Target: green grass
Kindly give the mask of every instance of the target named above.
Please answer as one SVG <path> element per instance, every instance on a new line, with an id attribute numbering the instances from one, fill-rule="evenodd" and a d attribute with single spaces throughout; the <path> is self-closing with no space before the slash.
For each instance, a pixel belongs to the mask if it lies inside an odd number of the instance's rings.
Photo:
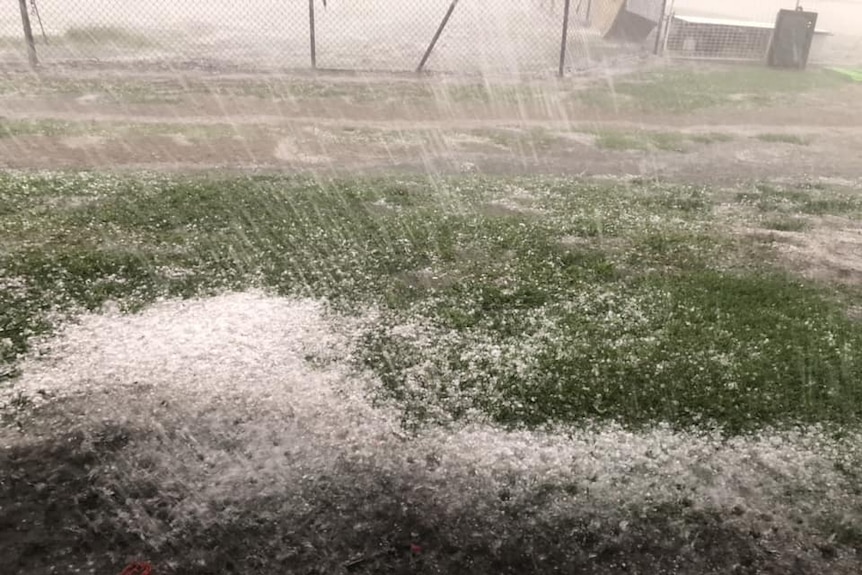
<path id="1" fill-rule="evenodd" d="M 98 130 L 93 122 L 68 122 L 57 120 L 8 120 L 0 118 L 0 138 L 11 138 L 34 135 L 49 136 L 64 136 L 80 134 L 93 134 L 104 133 L 104 130 Z"/>
<path id="2" fill-rule="evenodd" d="M 852 69 L 854 68 L 845 68 L 837 67 L 839 68 L 832 67 L 834 68 L 829 68 L 829 71 L 836 73 L 840 75 L 845 78 L 858 83 L 862 82 L 862 68 Z"/>
<path id="3" fill-rule="evenodd" d="M 30 135 L 65 135 L 68 131 L 68 125 L 62 122 L 47 120 L 49 121 L 39 120 L 32 121 L 22 120 L 12 120 L 0 119 L 0 138 L 12 138 Z"/>
<path id="4" fill-rule="evenodd" d="M 678 67 L 620 77 L 611 84 L 582 89 L 563 84 L 520 84 L 401 80 L 370 82 L 341 77 L 315 79 L 298 77 L 287 80 L 276 78 L 261 80 L 178 79 L 170 77 L 155 80 L 125 79 L 121 81 L 101 79 L 74 79 L 45 76 L 37 78 L 27 75 L 0 75 L 0 93 L 22 93 L 103 94 L 118 101 L 141 102 L 176 102 L 185 94 L 211 94 L 223 97 L 252 97 L 297 102 L 327 100 L 356 104 L 380 103 L 437 105 L 460 105 L 471 102 L 543 109 L 567 103 L 609 110 L 617 109 L 646 113 L 684 113 L 717 106 L 763 106 L 791 102 L 795 95 L 813 90 L 832 89 L 853 84 L 849 79 L 833 72 L 815 69 L 804 72 L 791 72 L 758 67 L 737 66 L 724 68 L 699 70 Z M 81 50 L 89 45 L 111 45 L 134 48 L 153 45 L 150 38 L 117 27 L 85 27 L 69 29 L 63 36 L 49 40 L 56 44 L 71 44 Z M 17 40 L 10 38 L 9 48 L 20 45 Z"/>
<path id="5" fill-rule="evenodd" d="M 221 124 L 205 124 L 145 123 L 141 124 L 114 122 L 72 122 L 45 119 L 35 120 L 8 120 L 0 119 L 0 139 L 27 136 L 42 136 L 55 137 L 81 135 L 96 135 L 117 138 L 122 138 L 130 133 L 137 136 L 146 135 L 166 135 L 181 134 L 193 140 L 208 140 L 227 137 L 248 132 L 258 135 L 263 131 L 274 132 L 274 130 L 262 125 L 238 126 L 227 123 Z"/>
<path id="6" fill-rule="evenodd" d="M 298 77 L 285 80 L 281 78 L 232 80 L 165 77 L 161 78 L 142 80 L 131 77 L 120 79 L 101 78 L 95 79 L 8 74 L 0 77 L 0 93 L 49 94 L 77 95 L 84 94 L 99 94 L 110 100 L 129 103 L 178 103 L 183 95 L 211 95 L 228 98 L 243 97 L 283 100 L 293 102 L 328 100 L 341 102 L 363 103 L 429 101 L 436 97 L 458 100 L 467 98 L 469 94 L 482 94 L 481 86 L 471 85 L 434 88 L 432 84 L 416 81 L 359 82 L 335 78 L 316 80 Z"/>
<path id="7" fill-rule="evenodd" d="M 802 232 L 806 230 L 810 227 L 808 222 L 804 218 L 789 216 L 776 216 L 765 220 L 762 225 L 766 229 L 777 231 L 790 232 Z"/>
<path id="8" fill-rule="evenodd" d="M 649 143 L 647 139 L 635 135 L 619 132 L 606 132 L 598 133 L 596 140 L 596 146 L 604 149 L 616 151 L 635 150 L 645 151 L 649 149 Z"/>
<path id="9" fill-rule="evenodd" d="M 808 186 L 780 186 L 769 184 L 757 184 L 751 189 L 738 192 L 736 196 L 736 201 L 741 204 L 753 207 L 761 212 L 777 213 L 791 216 L 797 214 L 817 216 L 833 215 L 854 218 L 862 217 L 862 198 L 852 190 L 840 191 Z"/>
<path id="10" fill-rule="evenodd" d="M 700 144 L 726 143 L 734 140 L 734 136 L 725 133 L 709 132 L 711 133 L 696 134 L 692 134 L 688 136 L 691 141 Z"/>
<path id="11" fill-rule="evenodd" d="M 691 149 L 691 144 L 707 145 L 731 140 L 732 136 L 717 133 L 701 134 L 689 134 L 678 132 L 652 132 L 646 131 L 633 133 L 614 131 L 602 131 L 597 134 L 596 146 L 603 149 L 619 151 L 634 150 L 644 151 L 655 150 L 685 153 Z"/>
<path id="12" fill-rule="evenodd" d="M 850 80 L 837 74 L 818 69 L 813 69 L 803 73 L 751 66 L 737 66 L 725 68 L 700 70 L 674 68 L 625 78 L 603 87 L 586 90 L 578 96 L 584 102 L 598 108 L 616 108 L 653 113 L 680 113 L 724 105 L 767 105 L 807 91 L 822 89 L 830 89 L 850 85 Z"/>
<path id="13" fill-rule="evenodd" d="M 185 90 L 179 82 L 168 80 L 150 80 L 145 82 L 132 79 L 117 80 L 104 78 L 98 79 L 77 79 L 15 74 L 0 76 L 0 94 L 55 95 L 73 96 L 94 94 L 110 102 L 135 103 L 175 103 L 180 101 L 180 96 Z"/>
<path id="14" fill-rule="evenodd" d="M 782 143 L 794 145 L 805 146 L 810 145 L 811 141 L 809 138 L 793 134 L 771 133 L 763 133 L 756 136 L 759 141 L 770 143 Z"/>
<path id="15" fill-rule="evenodd" d="M 376 399 L 398 402 L 407 426 L 480 414 L 511 427 L 612 419 L 627 424 L 719 425 L 730 432 L 801 423 L 855 423 L 862 414 L 862 325 L 852 322 L 838 299 L 749 255 L 744 241 L 721 235 L 714 225 L 715 193 L 686 186 L 601 184 L 566 179 L 342 180 L 327 181 L 274 176 L 206 178 L 91 174 L 6 175 L 0 176 L 0 352 L 7 367 L 26 350 L 33 336 L 53 330 L 54 311 L 96 310 L 109 299 L 132 311 L 163 296 L 184 297 L 256 285 L 281 293 L 329 299 L 335 311 L 351 314 L 369 304 L 380 307 L 381 320 L 367 327 L 358 339 L 357 365 L 376 372 L 383 384 Z M 829 190 L 791 192 L 797 206 L 830 199 Z M 545 215 L 519 213 L 512 189 Z M 424 325 L 421 338 L 404 336 L 402 324 Z M 506 197 L 513 208 L 488 211 L 488 204 Z M 419 270 L 429 270 L 439 281 L 415 282 Z"/>

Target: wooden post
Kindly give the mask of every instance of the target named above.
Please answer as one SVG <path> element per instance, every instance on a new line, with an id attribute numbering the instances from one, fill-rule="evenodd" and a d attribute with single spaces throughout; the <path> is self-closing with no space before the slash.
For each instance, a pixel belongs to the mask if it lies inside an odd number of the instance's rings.
<path id="1" fill-rule="evenodd" d="M 38 59 L 27 6 L 27 0 L 19 0 L 20 9 L 25 42 L 27 46 L 28 60 L 31 67 L 35 69 L 38 65 Z"/>
<path id="2" fill-rule="evenodd" d="M 558 75 L 562 78 L 565 74 L 566 52 L 567 54 L 568 32 L 569 21 L 571 0 L 565 0 L 562 30 L 562 35 L 560 53 Z"/>
<path id="3" fill-rule="evenodd" d="M 315 9 L 314 4 L 315 0 L 309 0 L 309 16 L 310 38 L 310 46 L 311 64 L 313 69 L 317 69 L 316 50 L 315 21 Z"/>

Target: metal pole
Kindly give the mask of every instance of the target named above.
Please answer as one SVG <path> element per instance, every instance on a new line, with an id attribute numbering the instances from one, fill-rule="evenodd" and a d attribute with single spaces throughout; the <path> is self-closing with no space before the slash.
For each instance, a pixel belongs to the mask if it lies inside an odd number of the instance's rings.
<path id="1" fill-rule="evenodd" d="M 452 0 L 452 1 L 444 17 L 435 33 L 435 34 L 425 52 L 416 70 L 417 73 L 422 72 L 435 46 L 453 13 L 459 1 L 460 0 Z"/>
<path id="2" fill-rule="evenodd" d="M 27 6 L 27 0 L 19 0 L 20 10 L 25 41 L 27 45 L 28 58 L 30 66 L 35 69 L 38 65 L 38 59 L 28 11 Z"/>
<path id="3" fill-rule="evenodd" d="M 669 41 L 669 36 L 672 30 L 675 16 L 675 4 L 676 0 L 670 0 L 666 21 L 661 47 L 661 51 L 662 55 L 666 54 Z"/>
<path id="4" fill-rule="evenodd" d="M 561 46 L 560 51 L 559 66 L 558 73 L 559 77 L 563 77 L 565 72 L 566 54 L 567 50 L 569 18 L 570 12 L 571 0 L 565 0 L 563 20 Z"/>
<path id="5" fill-rule="evenodd" d="M 309 0 L 309 19 L 310 41 L 310 48 L 311 64 L 313 69 L 317 69 L 316 48 L 315 23 L 315 8 L 314 6 L 315 0 Z"/>
<path id="6" fill-rule="evenodd" d="M 37 4 L 36 0 L 31 0 L 31 4 L 33 15 L 36 17 L 39 24 L 45 45 L 49 44 L 48 40 L 41 17 Z"/>
<path id="7" fill-rule="evenodd" d="M 661 51 L 662 37 L 666 27 L 667 9 L 669 0 L 663 0 L 662 5 L 659 22 L 658 22 L 656 30 L 656 39 L 654 51 L 654 55 L 659 55 Z"/>

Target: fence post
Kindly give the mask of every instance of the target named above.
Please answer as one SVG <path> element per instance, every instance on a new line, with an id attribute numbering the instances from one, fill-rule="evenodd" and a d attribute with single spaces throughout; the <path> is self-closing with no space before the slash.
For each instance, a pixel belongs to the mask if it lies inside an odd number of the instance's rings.
<path id="1" fill-rule="evenodd" d="M 663 0 L 660 16 L 656 30 L 656 38 L 654 54 L 659 56 L 662 52 L 662 38 L 667 26 L 667 16 L 668 0 Z"/>
<path id="2" fill-rule="evenodd" d="M 452 1 L 444 17 L 435 33 L 435 34 L 425 52 L 416 70 L 417 73 L 422 72 L 435 46 L 453 13 L 459 1 L 460 0 L 452 0 Z"/>
<path id="3" fill-rule="evenodd" d="M 569 21 L 571 0 L 565 0 L 562 30 L 562 35 L 560 53 L 558 75 L 562 78 L 565 74 L 566 52 L 567 54 L 568 32 Z"/>
<path id="4" fill-rule="evenodd" d="M 309 0 L 309 19 L 310 41 L 310 48 L 311 64 L 313 69 L 317 69 L 316 54 L 316 46 L 315 23 L 315 5 L 314 7 L 315 0 Z"/>
<path id="5" fill-rule="evenodd" d="M 31 67 L 35 69 L 38 65 L 38 59 L 27 6 L 27 0 L 19 0 L 19 5 L 21 14 L 24 37 L 27 46 L 28 60 Z"/>
<path id="6" fill-rule="evenodd" d="M 666 22 L 661 45 L 661 54 L 663 55 L 667 54 L 667 50 L 669 41 L 669 37 L 673 30 L 675 15 L 675 4 L 676 0 L 670 0 Z"/>

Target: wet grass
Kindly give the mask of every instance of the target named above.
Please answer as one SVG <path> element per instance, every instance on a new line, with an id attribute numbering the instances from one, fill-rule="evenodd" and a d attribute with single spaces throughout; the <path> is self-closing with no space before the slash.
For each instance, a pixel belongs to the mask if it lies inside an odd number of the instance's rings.
<path id="1" fill-rule="evenodd" d="M 137 104 L 146 103 L 175 103 L 181 100 L 181 95 L 185 90 L 179 80 L 151 80 L 143 81 L 132 79 L 119 80 L 114 78 L 86 79 L 76 78 L 52 77 L 48 75 L 13 74 L 0 76 L 0 94 L 52 95 L 76 96 L 93 95 L 108 102 Z"/>
<path id="2" fill-rule="evenodd" d="M 807 146 L 811 144 L 811 139 L 806 137 L 794 134 L 772 133 L 764 133 L 756 135 L 756 139 L 768 143 L 781 143 L 802 146 Z"/>
<path id="3" fill-rule="evenodd" d="M 770 230 L 786 232 L 802 232 L 809 229 L 810 225 L 804 218 L 789 216 L 777 216 L 766 219 L 763 223 L 762 227 Z"/>
<path id="4" fill-rule="evenodd" d="M 68 121 L 46 119 L 34 120 L 8 120 L 0 119 L 0 138 L 12 138 L 28 136 L 60 137 L 82 135 L 121 139 L 131 134 L 138 136 L 163 135 L 182 135 L 193 141 L 202 141 L 241 135 L 250 137 L 277 131 L 271 127 L 260 125 L 208 124 L 148 123 L 143 123 Z"/>
<path id="5" fill-rule="evenodd" d="M 596 146 L 603 149 L 619 151 L 631 150 L 642 151 L 657 150 L 684 153 L 691 150 L 692 144 L 705 145 L 724 142 L 732 140 L 732 136 L 718 133 L 700 134 L 689 134 L 678 132 L 630 132 L 604 131 L 597 133 Z"/>
<path id="6" fill-rule="evenodd" d="M 215 572 L 265 574 L 285 568 L 291 573 L 409 573 L 422 574 L 457 573 L 531 575 L 555 571 L 593 575 L 632 573 L 789 573 L 788 565 L 805 565 L 804 573 L 853 573 L 853 562 L 836 570 L 835 555 L 853 550 L 859 542 L 858 524 L 837 513 L 833 521 L 823 517 L 823 532 L 836 534 L 832 539 L 808 536 L 823 549 L 804 562 L 794 558 L 800 538 L 795 525 L 791 544 L 784 541 L 790 529 L 766 515 L 759 521 L 740 506 L 734 515 L 694 505 L 683 490 L 677 500 L 633 506 L 595 507 L 584 484 L 544 481 L 524 487 L 516 483 L 487 491 L 468 483 L 459 494 L 429 472 L 386 468 L 344 458 L 330 468 L 285 472 L 286 483 L 276 491 L 263 489 L 250 477 L 233 492 L 209 499 L 197 509 L 194 482 L 214 473 L 196 459 L 225 453 L 224 436 L 238 434 L 230 420 L 184 414 L 165 419 L 157 429 L 140 429 L 131 425 L 93 424 L 91 429 L 71 429 L 51 440 L 36 441 L 0 452 L 0 468 L 7 473 L 0 485 L 0 501 L 7 513 L 0 555 L 16 573 L 51 573 L 58 564 L 72 571 L 120 572 L 130 558 L 151 561 L 159 573 L 205 575 Z M 230 457 L 245 461 L 243 453 L 231 453 Z"/>
<path id="7" fill-rule="evenodd" d="M 700 144 L 727 143 L 734 140 L 734 135 L 715 132 L 708 132 L 710 133 L 693 134 L 688 135 L 688 138 L 693 142 Z"/>
<path id="8" fill-rule="evenodd" d="M 290 102 L 323 101 L 363 104 L 385 101 L 390 102 L 427 102 L 433 99 L 450 100 L 455 102 L 474 101 L 486 101 L 492 97 L 517 101 L 534 93 L 523 89 L 456 83 L 451 84 L 427 82 L 417 80 L 377 79 L 370 81 L 353 80 L 334 76 L 315 79 L 299 76 L 288 79 L 262 76 L 235 80 L 166 77 L 142 80 L 133 77 L 119 78 L 86 78 L 43 75 L 38 77 L 13 73 L 0 77 L 0 93 L 85 95 L 96 94 L 111 101 L 126 103 L 175 103 L 181 101 L 184 95 L 209 95 L 228 98 L 246 97 Z"/>
<path id="9" fill-rule="evenodd" d="M 41 135 L 52 136 L 67 135 L 73 129 L 69 123 L 51 120 L 12 120 L 0 119 L 0 138 L 12 138 L 30 135 Z"/>
<path id="10" fill-rule="evenodd" d="M 724 105 L 761 107 L 811 90 L 834 89 L 849 85 L 851 80 L 825 70 L 815 68 L 803 73 L 771 69 L 759 66 L 736 66 L 729 67 L 697 69 L 691 68 L 672 68 L 624 78 L 606 86 L 585 91 L 579 96 L 582 101 L 595 107 L 623 109 L 651 113 L 682 113 Z"/>
<path id="11" fill-rule="evenodd" d="M 844 216 L 852 218 L 859 218 L 862 214 L 862 198 L 852 190 L 834 190 L 817 186 L 781 186 L 765 183 L 755 185 L 750 189 L 741 191 L 736 194 L 736 201 L 744 205 L 752 207 L 761 212 L 773 212 L 786 215 L 800 214 L 818 216 Z"/>
<path id="12" fill-rule="evenodd" d="M 54 137 L 80 135 L 106 135 L 116 128 L 109 124 L 101 124 L 94 122 L 70 122 L 59 120 L 44 119 L 34 120 L 8 120 L 0 118 L 0 138 L 13 138 L 25 136 L 45 136 Z"/>
<path id="13" fill-rule="evenodd" d="M 515 105 L 527 102 L 540 102 L 560 89 L 539 84 L 534 85 L 486 84 L 462 81 L 454 82 L 415 79 L 375 78 L 368 80 L 346 78 L 335 75 L 312 78 L 300 76 L 289 78 L 260 76 L 234 80 L 166 77 L 157 79 L 140 80 L 133 77 L 93 79 L 10 74 L 0 78 L 0 93 L 55 94 L 98 94 L 118 102 L 137 103 L 171 103 L 179 101 L 183 95 L 210 95 L 228 98 L 247 97 L 290 102 L 321 101 L 336 101 L 342 104 L 397 103 L 418 102 L 426 104 L 432 101 L 460 104 L 492 102 Z M 85 31 L 74 34 L 84 42 L 88 37 Z"/>
<path id="14" fill-rule="evenodd" d="M 515 427 L 609 419 L 631 425 L 665 422 L 681 426 L 718 426 L 735 433 L 764 427 L 829 422 L 854 425 L 862 413 L 862 327 L 850 320 L 837 298 L 770 265 L 767 251 L 754 254 L 743 241 L 724 236 L 714 225 L 717 194 L 702 188 L 653 184 L 600 184 L 566 179 L 320 180 L 268 176 L 204 178 L 91 174 L 4 175 L 0 177 L 0 347 L 3 365 L 11 366 L 35 335 L 52 330 L 57 312 L 97 309 L 110 299 L 133 311 L 160 297 L 183 297 L 257 285 L 282 293 L 329 299 L 336 310 L 350 314 L 370 303 L 381 307 L 382 319 L 363 333 L 356 356 L 358 366 L 375 371 L 384 383 L 378 399 L 398 402 L 407 427 L 483 414 L 497 422 Z M 824 189 L 760 187 L 740 192 L 735 201 L 744 206 L 789 214 L 828 213 L 858 209 L 846 196 Z M 423 325 L 421 338 L 404 337 L 399 325 Z"/>
<path id="15" fill-rule="evenodd" d="M 536 82 L 531 84 L 483 83 L 440 79 L 424 80 L 412 78 L 354 78 L 335 75 L 312 77 L 297 76 L 289 79 L 262 76 L 239 79 L 211 79 L 166 77 L 158 79 L 71 78 L 62 76 L 9 74 L 0 77 L 0 93 L 43 94 L 97 94 L 117 103 L 177 103 L 186 97 L 202 94 L 228 98 L 245 97 L 296 103 L 313 102 L 364 105 L 385 102 L 389 104 L 413 104 L 422 106 L 488 104 L 546 110 L 548 106 L 572 106 L 647 113 L 684 113 L 717 106 L 760 107 L 789 102 L 800 93 L 838 88 L 852 84 L 849 79 L 829 71 L 813 69 L 803 73 L 744 66 L 699 69 L 677 66 L 659 71 L 622 76 L 608 84 L 585 89 L 572 85 Z M 52 42 L 71 43 L 82 49 L 102 43 L 124 48 L 147 47 L 150 39 L 119 28 L 86 27 L 72 29 Z"/>

